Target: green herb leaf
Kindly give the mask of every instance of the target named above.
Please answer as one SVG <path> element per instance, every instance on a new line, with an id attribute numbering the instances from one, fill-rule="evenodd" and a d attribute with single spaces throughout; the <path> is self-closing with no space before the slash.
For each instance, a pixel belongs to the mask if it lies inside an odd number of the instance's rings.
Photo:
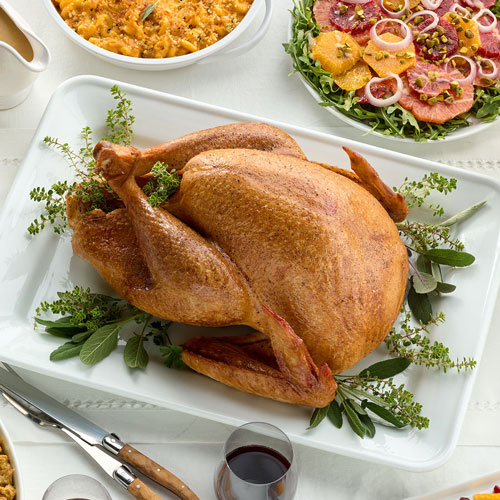
<path id="1" fill-rule="evenodd" d="M 440 226 L 449 227 L 462 221 L 466 220 L 472 216 L 484 206 L 487 202 L 487 200 L 484 200 L 462 211 L 439 224 Z"/>
<path id="2" fill-rule="evenodd" d="M 393 358 L 376 363 L 363 370 L 359 373 L 359 377 L 375 377 L 380 379 L 384 379 L 393 377 L 407 369 L 411 363 L 408 359 L 402 358 Z"/>
<path id="3" fill-rule="evenodd" d="M 80 353 L 80 358 L 83 363 L 90 366 L 94 365 L 107 357 L 116 347 L 118 339 L 118 333 L 123 324 L 119 323 L 114 323 L 103 326 L 94 332 L 90 338 L 85 342 Z"/>
<path id="4" fill-rule="evenodd" d="M 169 368 L 173 368 L 177 369 L 184 368 L 185 364 L 182 359 L 182 347 L 175 345 L 168 345 L 160 349 L 161 354 L 165 357 L 164 364 Z"/>
<path id="5" fill-rule="evenodd" d="M 158 206 L 165 202 L 176 192 L 180 185 L 180 179 L 175 170 L 169 171 L 167 165 L 161 162 L 157 162 L 152 168 L 151 172 L 154 177 L 143 188 L 144 193 L 148 196 L 147 201 L 153 207 Z"/>
<path id="6" fill-rule="evenodd" d="M 307 430 L 317 427 L 324 419 L 327 415 L 329 408 L 329 406 L 322 408 L 317 408 L 314 410 L 310 420 L 309 426 Z"/>
<path id="7" fill-rule="evenodd" d="M 144 22 L 149 15 L 153 12 L 156 6 L 156 2 L 149 5 L 148 5 L 140 19 L 141 22 Z"/>
<path id="8" fill-rule="evenodd" d="M 364 426 L 365 428 L 366 434 L 364 434 L 370 438 L 374 437 L 376 433 L 376 429 L 374 424 L 372 420 L 368 414 L 364 414 L 366 415 L 360 415 L 360 420 Z"/>
<path id="9" fill-rule="evenodd" d="M 77 330 L 81 330 L 81 328 L 74 324 L 70 322 L 71 317 L 67 317 L 61 318 L 56 321 L 45 320 L 39 317 L 35 317 L 35 322 L 46 327 L 54 328 L 59 330 L 66 329 L 70 332 Z"/>
<path id="10" fill-rule="evenodd" d="M 456 287 L 455 285 L 441 282 L 438 282 L 436 290 L 442 293 L 452 293 L 454 290 L 455 292 Z"/>
<path id="11" fill-rule="evenodd" d="M 436 279 L 430 274 L 423 272 L 418 273 L 420 274 L 414 274 L 412 282 L 413 284 L 413 288 L 417 294 L 426 294 L 436 289 L 437 285 Z"/>
<path id="12" fill-rule="evenodd" d="M 398 428 L 402 428 L 406 425 L 397 418 L 391 411 L 386 408 L 377 405 L 371 402 L 367 402 L 366 407 L 375 414 L 384 420 L 390 423 Z"/>
<path id="13" fill-rule="evenodd" d="M 366 432 L 366 428 L 360 419 L 359 415 L 356 412 L 351 405 L 351 401 L 347 399 L 342 401 L 342 405 L 345 411 L 348 422 L 352 429 L 360 438 L 364 438 Z"/>
<path id="14" fill-rule="evenodd" d="M 84 343 L 76 344 L 72 342 L 68 342 L 55 349 L 50 355 L 50 361 L 60 361 L 75 357 L 79 355 Z"/>
<path id="15" fill-rule="evenodd" d="M 340 429 L 342 427 L 343 421 L 342 412 L 340 407 L 336 400 L 335 400 L 330 403 L 330 404 L 328 408 L 327 416 L 328 418 L 334 426 Z"/>
<path id="16" fill-rule="evenodd" d="M 425 273 L 432 274 L 432 269 L 431 262 L 428 258 L 421 254 L 417 257 L 416 263 L 417 271 Z"/>
<path id="17" fill-rule="evenodd" d="M 469 266 L 475 261 L 475 257 L 469 253 L 448 249 L 436 249 L 438 248 L 427 251 L 425 254 L 429 259 L 436 263 L 450 266 L 455 267 L 464 267 Z"/>
<path id="18" fill-rule="evenodd" d="M 432 306 L 428 296 L 425 294 L 418 294 L 414 289 L 413 284 L 409 291 L 407 301 L 408 299 L 408 305 L 418 321 L 423 324 L 427 324 L 431 321 L 432 317 Z"/>
<path id="19" fill-rule="evenodd" d="M 149 356 L 144 347 L 144 337 L 140 336 L 132 336 L 127 342 L 124 351 L 124 360 L 127 366 L 134 369 L 136 368 L 145 369 L 149 361 Z"/>

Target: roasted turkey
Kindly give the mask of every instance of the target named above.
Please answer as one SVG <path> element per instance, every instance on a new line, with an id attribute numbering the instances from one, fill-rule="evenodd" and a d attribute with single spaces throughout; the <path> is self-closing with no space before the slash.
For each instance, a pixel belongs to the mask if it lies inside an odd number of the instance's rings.
<path id="1" fill-rule="evenodd" d="M 402 197 L 388 188 L 363 158 L 345 147 L 355 173 L 309 161 L 294 140 L 279 129 L 260 123 L 241 123 L 198 132 L 144 151 L 100 141 L 93 152 L 102 176 L 120 199 L 120 206 L 108 213 L 96 209 L 87 213 L 84 201 L 69 197 L 67 212 L 73 232 L 72 243 L 75 254 L 88 261 L 119 295 L 143 311 L 168 320 L 202 326 L 249 325 L 257 332 L 243 337 L 198 337 L 184 343 L 182 359 L 194 370 L 237 389 L 284 402 L 322 408 L 334 398 L 336 386 L 332 373 L 345 371 L 379 345 L 393 325 L 403 301 L 408 273 L 407 254 L 394 222 L 404 220 L 408 212 Z M 179 171 L 182 180 L 178 191 L 161 207 L 152 208 L 140 186 L 158 160 Z"/>

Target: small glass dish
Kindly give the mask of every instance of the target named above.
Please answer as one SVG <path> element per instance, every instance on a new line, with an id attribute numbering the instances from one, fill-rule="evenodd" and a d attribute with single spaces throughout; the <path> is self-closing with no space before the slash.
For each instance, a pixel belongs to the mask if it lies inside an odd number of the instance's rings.
<path id="1" fill-rule="evenodd" d="M 295 496 L 297 485 L 297 469 L 294 457 L 293 448 L 287 436 L 278 428 L 270 424 L 259 422 L 254 422 L 245 424 L 233 431 L 225 443 L 222 460 L 215 472 L 214 485 L 216 495 L 219 500 L 292 500 Z"/>
<path id="2" fill-rule="evenodd" d="M 106 489 L 100 482 L 93 478 L 85 475 L 74 474 L 61 477 L 50 485 L 44 495 L 42 500 L 113 500 Z"/>

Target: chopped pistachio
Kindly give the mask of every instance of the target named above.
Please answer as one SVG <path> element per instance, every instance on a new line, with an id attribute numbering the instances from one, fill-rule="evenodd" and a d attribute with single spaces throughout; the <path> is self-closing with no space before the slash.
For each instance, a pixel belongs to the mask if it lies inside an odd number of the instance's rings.
<path id="1" fill-rule="evenodd" d="M 480 80 L 483 84 L 488 86 L 493 84 L 494 83 L 492 79 L 488 77 L 481 77 Z"/>
<path id="2" fill-rule="evenodd" d="M 471 47 L 472 51 L 476 52 L 479 48 L 478 44 L 472 44 Z"/>
<path id="3" fill-rule="evenodd" d="M 446 97 L 444 101 L 448 104 L 453 104 L 454 100 L 454 99 L 451 95 L 447 97 Z"/>
<path id="4" fill-rule="evenodd" d="M 427 100 L 427 102 L 432 106 L 434 106 L 437 102 L 437 98 L 435 97 L 433 97 Z"/>
<path id="5" fill-rule="evenodd" d="M 445 44 L 448 42 L 448 38 L 444 35 L 442 35 L 440 39 L 442 43 L 446 43 Z"/>
<path id="6" fill-rule="evenodd" d="M 419 95 L 420 100 L 425 101 L 427 101 L 428 100 L 428 96 L 425 94 L 420 94 L 420 97 Z"/>
<path id="7" fill-rule="evenodd" d="M 418 25 L 424 21 L 424 17 L 420 15 L 415 17 L 414 22 L 417 26 Z"/>
<path id="8" fill-rule="evenodd" d="M 467 47 L 463 47 L 461 48 L 460 48 L 458 52 L 463 55 L 467 54 L 468 50 Z"/>
<path id="9" fill-rule="evenodd" d="M 418 77 L 417 78 L 415 82 L 416 84 L 419 88 L 423 88 L 424 87 L 424 83 L 422 78 L 420 76 Z"/>
<path id="10" fill-rule="evenodd" d="M 470 39 L 474 38 L 474 34 L 470 29 L 466 29 L 464 33 L 465 36 L 469 39 Z"/>

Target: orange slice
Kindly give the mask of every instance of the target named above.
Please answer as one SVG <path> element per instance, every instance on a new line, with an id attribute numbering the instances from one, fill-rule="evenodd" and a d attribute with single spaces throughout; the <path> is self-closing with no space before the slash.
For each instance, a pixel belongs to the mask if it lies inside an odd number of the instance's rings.
<path id="1" fill-rule="evenodd" d="M 312 56 L 315 61 L 319 61 L 323 69 L 335 76 L 341 75 L 353 67 L 361 59 L 361 48 L 350 34 L 339 31 L 322 32 L 311 44 L 312 48 Z"/>
<path id="2" fill-rule="evenodd" d="M 500 493 L 491 493 L 487 494 L 474 494 L 473 496 L 473 500 L 500 500 Z"/>
<path id="3" fill-rule="evenodd" d="M 371 39 L 364 50 L 363 59 L 380 77 L 385 77 L 389 73 L 399 74 L 405 71 L 416 63 L 415 51 L 415 47 L 412 42 L 406 49 L 398 51 L 385 51 L 376 46 Z M 402 40 L 402 38 L 392 33 L 387 32 L 379 35 L 382 40 L 387 42 L 394 43 Z"/>
<path id="4" fill-rule="evenodd" d="M 447 21 L 451 22 L 457 31 L 459 42 L 459 46 L 457 54 L 467 56 L 469 57 L 475 54 L 481 46 L 481 42 L 479 30 L 476 21 L 460 16 L 456 13 L 449 12 L 443 16 Z"/>
<path id="5" fill-rule="evenodd" d="M 346 72 L 333 78 L 334 81 L 341 89 L 349 91 L 356 90 L 361 88 L 365 86 L 372 77 L 372 74 L 368 65 L 364 61 L 360 60 L 356 64 L 355 66 Z"/>

